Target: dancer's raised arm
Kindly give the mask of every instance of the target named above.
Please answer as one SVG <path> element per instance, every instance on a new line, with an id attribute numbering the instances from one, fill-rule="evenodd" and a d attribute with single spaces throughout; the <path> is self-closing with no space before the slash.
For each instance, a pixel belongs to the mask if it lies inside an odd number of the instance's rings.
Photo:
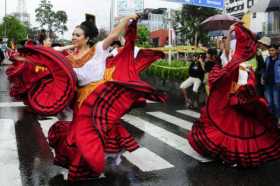
<path id="1" fill-rule="evenodd" d="M 112 31 L 103 41 L 103 49 L 107 49 L 111 44 L 114 41 L 118 39 L 119 35 L 123 32 L 127 25 L 129 21 L 129 20 L 133 19 L 137 19 L 139 16 L 136 14 L 129 16 L 123 18 L 120 22 Z"/>

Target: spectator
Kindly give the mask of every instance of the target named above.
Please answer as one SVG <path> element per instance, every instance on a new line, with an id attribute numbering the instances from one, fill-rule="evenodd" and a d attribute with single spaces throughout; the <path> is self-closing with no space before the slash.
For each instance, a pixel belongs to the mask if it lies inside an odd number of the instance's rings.
<path id="1" fill-rule="evenodd" d="M 2 64 L 5 58 L 4 52 L 3 52 L 1 48 L 0 49 L 0 64 Z"/>
<path id="2" fill-rule="evenodd" d="M 2 43 L 3 41 L 1 37 L 0 42 L 0 64 L 2 64 L 2 62 L 3 62 L 5 58 L 4 51 L 2 49 Z"/>
<path id="3" fill-rule="evenodd" d="M 268 47 L 271 46 L 271 38 L 265 36 L 263 37 L 259 40 L 258 41 L 258 48 L 260 49 L 261 53 L 262 56 L 264 60 L 269 56 Z"/>
<path id="4" fill-rule="evenodd" d="M 258 49 L 256 56 L 257 64 L 255 73 L 256 79 L 256 87 L 258 95 L 264 97 L 264 87 L 261 82 L 261 75 L 265 67 L 264 62 L 264 61 L 269 55 L 268 49 L 271 44 L 271 39 L 268 37 L 263 37 L 259 40 L 257 45 Z"/>
<path id="5" fill-rule="evenodd" d="M 262 75 L 262 80 L 264 84 L 264 93 L 269 105 L 269 107 L 274 114 L 279 118 L 280 118 L 280 59 L 278 51 L 278 46 L 272 44 L 269 48 L 269 57 L 266 58 L 264 71 Z"/>
<path id="6" fill-rule="evenodd" d="M 204 76 L 204 72 L 200 62 L 198 60 L 194 59 L 191 63 L 190 67 L 189 68 L 189 76 L 185 81 L 181 83 L 180 88 L 184 97 L 186 106 L 189 108 L 197 108 L 199 103 L 199 98 L 198 91 L 201 84 L 203 80 Z M 196 102 L 192 102 L 192 101 L 189 97 L 186 89 L 190 87 L 193 86 L 192 90 L 194 94 L 195 99 L 193 100 Z"/>
<path id="7" fill-rule="evenodd" d="M 209 48 L 206 54 L 206 60 L 204 64 L 203 66 L 202 64 L 203 69 L 205 73 L 204 77 L 205 87 L 206 94 L 208 97 L 209 93 L 208 76 L 209 73 L 212 69 L 215 64 L 219 64 L 220 62 L 218 55 L 218 51 L 214 48 L 210 48 L 210 50 Z"/>

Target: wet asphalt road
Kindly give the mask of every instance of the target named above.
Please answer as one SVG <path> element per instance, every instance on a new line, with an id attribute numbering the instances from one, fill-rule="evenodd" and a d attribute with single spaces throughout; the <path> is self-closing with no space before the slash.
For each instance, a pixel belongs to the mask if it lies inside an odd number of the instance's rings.
<path id="1" fill-rule="evenodd" d="M 199 161 L 168 144 L 151 133 L 141 130 L 128 122 L 124 122 L 127 128 L 145 149 L 149 149 L 164 160 L 170 163 L 174 167 L 148 171 L 143 171 L 136 165 L 123 157 L 120 166 L 108 168 L 105 174 L 107 177 L 73 184 L 71 185 L 110 186 L 280 186 L 280 181 L 279 173 L 280 169 L 280 161 L 271 162 L 261 167 L 253 169 L 242 169 L 227 167 L 217 162 L 213 162 L 203 163 Z M 20 106 L 0 106 L 0 119 L 6 119 L 13 120 L 15 124 L 15 134 L 18 158 L 8 160 L 14 164 L 18 163 L 19 175 L 20 180 L 18 186 L 43 186 L 47 185 L 54 186 L 63 186 L 70 185 L 66 180 L 67 171 L 52 164 L 53 154 L 47 143 L 45 127 L 43 124 L 53 121 L 53 117 L 46 117 L 39 116 L 32 112 L 28 107 Z M 175 111 L 186 108 L 177 104 L 165 104 L 151 103 L 145 108 L 140 108 L 132 111 L 130 114 L 149 122 L 156 127 L 172 133 L 179 137 L 185 138 L 188 130 L 183 127 L 176 126 L 162 117 L 160 119 L 147 113 L 158 111 L 169 114 L 185 121 L 193 121 L 194 117 L 181 114 Z M 15 101 L 10 98 L 8 92 L 8 83 L 2 66 L 0 73 L 0 103 L 10 103 Z M 0 186 L 12 186 L 13 180 L 5 180 L 0 180 Z M 0 174 L 9 177 L 10 174 L 16 174 L 12 171 L 1 170 Z M 0 145 L 5 147 L 5 141 L 3 140 Z M 0 130 L 4 130 L 4 126 L 0 124 Z M 3 159 L 0 158 L 0 164 L 5 163 Z"/>

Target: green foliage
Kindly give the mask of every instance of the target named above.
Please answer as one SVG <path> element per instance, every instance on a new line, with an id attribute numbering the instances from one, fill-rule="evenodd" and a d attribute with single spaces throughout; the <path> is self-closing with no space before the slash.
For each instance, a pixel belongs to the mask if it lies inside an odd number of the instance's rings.
<path id="1" fill-rule="evenodd" d="M 257 62 L 256 57 L 254 57 L 252 58 L 246 62 L 248 66 L 251 66 L 255 71 L 257 67 Z"/>
<path id="2" fill-rule="evenodd" d="M 136 45 L 140 47 L 147 48 L 151 47 L 149 40 L 150 36 L 150 32 L 147 27 L 143 25 L 139 25 L 137 29 L 137 34 L 138 38 L 136 44 Z"/>
<path id="3" fill-rule="evenodd" d="M 211 16 L 219 13 L 219 10 L 211 8 L 195 6 L 188 5 L 184 4 L 182 9 L 181 11 L 177 11 L 175 17 L 175 21 L 174 28 L 176 32 L 176 34 L 181 34 L 182 44 L 188 44 L 184 42 L 189 41 L 191 45 L 195 44 L 195 37 L 197 33 L 198 42 L 205 43 L 209 42 L 208 41 L 207 33 L 206 32 L 201 30 L 200 27 L 200 23 L 207 18 Z"/>
<path id="4" fill-rule="evenodd" d="M 67 21 L 67 15 L 65 11 L 61 11 L 61 10 L 56 12 L 52 10 L 53 6 L 49 0 L 41 0 L 39 7 L 35 10 L 36 15 L 36 21 L 40 23 L 40 26 L 44 28 L 51 33 L 57 33 L 63 34 L 67 29 L 66 23 Z"/>
<path id="5" fill-rule="evenodd" d="M 23 40 L 27 38 L 28 29 L 26 25 L 25 25 L 16 18 L 17 17 L 11 16 L 7 16 L 3 18 L 3 22 L 4 23 L 0 24 L 0 33 L 4 33 L 4 31 L 6 26 L 6 33 L 9 40 L 12 40 L 19 41 Z"/>
<path id="6" fill-rule="evenodd" d="M 177 60 L 171 61 L 170 65 L 167 60 L 159 60 L 151 65 L 150 68 L 145 71 L 145 73 L 149 76 L 156 76 L 164 80 L 176 80 L 180 81 L 185 80 L 188 76 L 188 71 L 190 63 L 189 62 Z"/>

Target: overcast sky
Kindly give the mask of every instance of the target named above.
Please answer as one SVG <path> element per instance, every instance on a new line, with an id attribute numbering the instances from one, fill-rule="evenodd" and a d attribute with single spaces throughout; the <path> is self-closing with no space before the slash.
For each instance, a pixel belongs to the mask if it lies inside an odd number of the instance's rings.
<path id="1" fill-rule="evenodd" d="M 110 20 L 109 16 L 110 14 L 110 4 L 111 0 L 50 0 L 54 7 L 54 10 L 63 10 L 67 13 L 68 17 L 67 28 L 68 26 L 69 31 L 65 33 L 65 38 L 71 37 L 71 33 L 74 27 L 83 21 L 85 13 L 91 13 L 96 15 L 97 23 L 98 28 L 104 28 L 108 29 Z M 176 9 L 180 7 L 181 5 L 177 3 L 165 2 L 162 0 L 144 0 L 144 4 L 145 8 L 163 8 L 161 7 L 167 8 L 167 7 Z M 32 26 L 38 26 L 38 23 L 35 22 L 35 9 L 39 7 L 40 0 L 25 0 L 26 4 L 26 8 L 31 17 L 31 22 Z M 17 9 L 18 0 L 7 0 L 7 12 L 8 14 L 16 11 Z M 5 0 L 0 0 L 0 20 L 4 16 L 5 8 Z"/>

